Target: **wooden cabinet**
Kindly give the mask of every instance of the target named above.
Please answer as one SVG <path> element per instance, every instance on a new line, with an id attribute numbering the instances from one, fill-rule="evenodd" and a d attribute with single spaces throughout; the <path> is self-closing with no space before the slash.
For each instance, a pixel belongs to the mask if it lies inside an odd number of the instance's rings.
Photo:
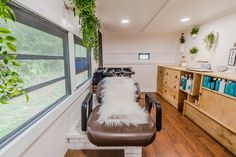
<path id="1" fill-rule="evenodd" d="M 202 87 L 203 78 L 205 75 L 210 76 L 214 78 L 226 79 L 227 80 L 236 81 L 236 74 L 220 73 L 206 73 L 202 72 L 190 71 L 180 67 L 168 66 L 158 66 L 158 85 L 157 92 L 172 105 L 177 108 L 181 111 L 183 108 L 183 114 L 189 118 L 211 135 L 233 153 L 236 155 L 236 99 L 235 97 L 220 93 L 210 89 Z M 191 91 L 186 91 L 180 88 L 180 80 L 182 75 L 189 75 L 193 78 L 193 82 Z"/>
<path id="2" fill-rule="evenodd" d="M 171 104 L 176 108 L 178 108 L 179 103 L 181 103 L 179 97 L 179 92 L 180 80 L 180 76 L 181 72 L 180 71 L 167 68 L 162 67 L 158 67 L 158 83 L 157 81 L 158 86 L 157 90 L 159 94 L 160 94 Z"/>

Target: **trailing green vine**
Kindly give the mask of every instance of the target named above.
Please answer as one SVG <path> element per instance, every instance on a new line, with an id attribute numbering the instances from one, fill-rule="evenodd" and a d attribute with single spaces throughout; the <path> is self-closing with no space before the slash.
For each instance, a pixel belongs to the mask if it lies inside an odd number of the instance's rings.
<path id="1" fill-rule="evenodd" d="M 24 82 L 17 71 L 16 72 L 15 68 L 20 66 L 20 65 L 16 60 L 16 53 L 17 49 L 15 45 L 16 39 L 15 37 L 11 35 L 11 31 L 5 27 L 1 27 L 4 25 L 10 20 L 14 22 L 16 21 L 16 17 L 13 11 L 7 4 L 8 0 L 0 0 L 0 16 L 1 20 L 0 35 L 0 84 L 0 104 L 7 104 L 9 99 L 13 97 L 15 97 L 21 94 L 25 94 L 27 101 L 29 100 L 29 97 L 27 93 L 23 88 L 23 84 Z"/>
<path id="2" fill-rule="evenodd" d="M 81 30 L 83 41 L 84 46 L 89 49 L 89 48 L 93 48 L 94 54 L 94 58 L 97 63 L 99 59 L 98 32 L 98 31 L 100 27 L 100 23 L 98 19 L 95 14 L 96 8 L 96 1 L 94 0 L 73 0 L 73 2 L 75 6 L 75 11 L 79 18 L 79 23 L 81 26 Z"/>

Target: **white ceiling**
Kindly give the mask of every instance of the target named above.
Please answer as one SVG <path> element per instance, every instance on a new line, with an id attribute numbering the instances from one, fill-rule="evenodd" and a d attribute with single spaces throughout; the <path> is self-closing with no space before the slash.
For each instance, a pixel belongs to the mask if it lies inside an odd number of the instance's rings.
<path id="1" fill-rule="evenodd" d="M 103 28 L 108 32 L 157 32 L 176 31 L 180 31 L 185 29 L 193 25 L 201 24 L 214 18 L 233 11 L 236 11 L 236 0 L 97 0 L 97 17 L 101 20 Z M 192 19 L 188 22 L 184 23 L 180 23 L 180 19 L 184 17 L 188 17 Z M 130 23 L 126 25 L 120 23 L 121 19 L 129 19 Z"/>

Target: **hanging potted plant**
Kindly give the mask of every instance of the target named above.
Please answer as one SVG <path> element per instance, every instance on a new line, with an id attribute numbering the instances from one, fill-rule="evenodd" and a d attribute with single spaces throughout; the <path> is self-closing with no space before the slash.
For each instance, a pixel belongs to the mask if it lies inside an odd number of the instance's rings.
<path id="1" fill-rule="evenodd" d="M 198 26 L 194 26 L 191 31 L 191 35 L 193 39 L 194 37 L 194 40 L 197 36 L 199 31 L 200 30 Z"/>
<path id="2" fill-rule="evenodd" d="M 204 42 L 207 49 L 211 50 L 215 48 L 215 44 L 217 41 L 219 36 L 218 32 L 213 32 L 215 31 L 212 32 L 205 36 L 207 37 L 204 38 Z"/>
<path id="3" fill-rule="evenodd" d="M 197 55 L 198 51 L 199 51 L 197 47 L 196 48 L 195 46 L 191 48 L 190 51 L 191 56 L 194 57 Z"/>
<path id="4" fill-rule="evenodd" d="M 180 39 L 180 45 L 181 43 L 180 52 L 183 53 L 184 53 L 184 46 L 185 40 L 184 33 L 182 33 Z"/>
<path id="5" fill-rule="evenodd" d="M 96 8 L 96 1 L 94 0 L 72 0 L 75 8 L 75 12 L 78 17 L 79 17 L 79 23 L 81 27 L 81 31 L 83 43 L 84 46 L 89 49 L 92 48 L 93 50 L 94 55 L 94 59 L 97 63 L 99 59 L 98 34 L 98 31 L 100 27 L 100 22 L 96 16 L 95 14 Z"/>

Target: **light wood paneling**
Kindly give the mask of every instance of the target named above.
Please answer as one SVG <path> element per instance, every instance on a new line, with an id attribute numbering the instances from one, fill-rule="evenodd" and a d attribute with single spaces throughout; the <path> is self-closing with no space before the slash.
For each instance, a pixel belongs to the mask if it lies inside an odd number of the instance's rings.
<path id="1" fill-rule="evenodd" d="M 233 132 L 220 124 L 217 120 L 212 119 L 207 113 L 203 112 L 193 105 L 187 102 L 185 102 L 185 106 L 184 113 L 187 116 L 212 136 L 226 147 L 235 154 L 236 154 L 236 133 L 234 132 Z"/>
<path id="2" fill-rule="evenodd" d="M 202 96 L 200 104 L 200 108 L 207 113 L 213 117 L 217 120 L 224 124 L 227 128 L 229 128 L 235 132 L 236 134 L 236 119 L 235 121 L 236 115 L 236 102 L 235 100 L 216 93 L 209 90 L 202 89 Z M 236 146 L 236 143 L 235 144 Z"/>

